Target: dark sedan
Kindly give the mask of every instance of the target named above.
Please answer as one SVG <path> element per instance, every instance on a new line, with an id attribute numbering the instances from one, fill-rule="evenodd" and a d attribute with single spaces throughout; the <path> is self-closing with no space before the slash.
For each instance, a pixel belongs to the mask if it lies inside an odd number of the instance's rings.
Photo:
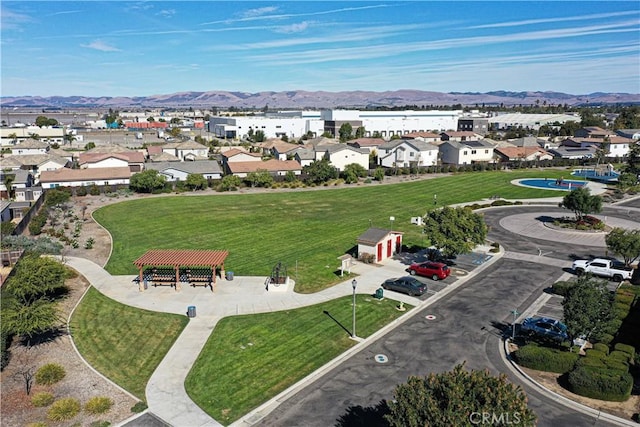
<path id="1" fill-rule="evenodd" d="M 410 276 L 405 277 L 397 278 L 387 280 L 382 284 L 382 288 L 387 290 L 391 290 L 407 294 L 410 296 L 419 296 L 423 294 L 427 291 L 427 285 Z"/>

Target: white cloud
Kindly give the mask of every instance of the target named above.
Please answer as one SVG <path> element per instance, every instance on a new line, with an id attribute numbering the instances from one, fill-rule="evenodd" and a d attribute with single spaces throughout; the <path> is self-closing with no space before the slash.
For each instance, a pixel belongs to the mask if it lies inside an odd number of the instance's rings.
<path id="1" fill-rule="evenodd" d="M 83 12 L 80 10 L 70 10 L 66 11 L 60 11 L 52 13 L 46 16 L 53 16 L 69 14 L 73 14 Z"/>
<path id="2" fill-rule="evenodd" d="M 512 27 L 526 25 L 532 25 L 544 23 L 551 23 L 573 21 L 578 21 L 583 22 L 589 19 L 596 19 L 600 20 L 602 19 L 622 16 L 637 15 L 637 11 L 631 11 L 629 12 L 624 12 L 608 13 L 576 16 L 564 17 L 550 18 L 534 19 L 517 21 L 503 22 L 491 24 L 487 24 L 469 27 L 471 29 L 494 28 Z"/>
<path id="3" fill-rule="evenodd" d="M 303 21 L 303 22 L 287 25 L 276 27 L 275 32 L 287 34 L 298 33 L 305 31 L 309 27 L 309 23 L 307 21 Z"/>
<path id="4" fill-rule="evenodd" d="M 28 15 L 11 11 L 5 8 L 0 11 L 0 28 L 3 30 L 21 30 L 21 25 L 30 23 L 34 21 L 32 17 Z"/>
<path id="5" fill-rule="evenodd" d="M 275 12 L 278 8 L 274 6 L 268 6 L 270 7 L 265 7 L 250 9 L 245 11 L 240 14 L 244 18 L 251 18 L 261 16 L 270 13 Z"/>
<path id="6" fill-rule="evenodd" d="M 121 49 L 119 49 L 101 40 L 95 40 L 88 44 L 82 44 L 79 46 L 86 48 L 97 50 L 104 52 L 112 52 L 121 51 Z"/>
<path id="7" fill-rule="evenodd" d="M 156 14 L 167 18 L 170 18 L 174 16 L 176 14 L 176 10 L 174 9 L 164 9 L 160 11 Z"/>

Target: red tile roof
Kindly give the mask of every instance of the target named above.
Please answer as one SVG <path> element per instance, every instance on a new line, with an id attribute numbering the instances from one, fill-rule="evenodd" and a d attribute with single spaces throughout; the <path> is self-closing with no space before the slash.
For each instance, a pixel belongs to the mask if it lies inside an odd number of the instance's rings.
<path id="1" fill-rule="evenodd" d="M 129 151 L 131 152 L 109 153 L 81 153 L 79 157 L 79 164 L 96 163 L 105 160 L 109 158 L 115 158 L 126 161 L 129 163 L 144 163 L 144 154 L 140 152 L 136 151 Z"/>
<path id="2" fill-rule="evenodd" d="M 228 251 L 216 250 L 150 250 L 135 261 L 134 264 L 139 268 L 146 266 L 218 266 L 223 265 L 225 260 L 228 255 Z"/>

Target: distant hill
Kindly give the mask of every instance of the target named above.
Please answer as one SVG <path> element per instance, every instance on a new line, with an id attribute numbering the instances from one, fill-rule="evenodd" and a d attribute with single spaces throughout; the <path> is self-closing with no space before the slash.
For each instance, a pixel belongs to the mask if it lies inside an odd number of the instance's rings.
<path id="1" fill-rule="evenodd" d="M 379 92 L 365 91 L 351 91 L 337 92 L 313 91 L 295 91 L 254 93 L 222 91 L 194 92 L 183 92 L 142 97 L 104 97 L 58 96 L 47 97 L 31 96 L 8 96 L 0 97 L 0 107 L 30 107 L 53 108 L 86 107 L 152 107 L 182 108 L 186 107 L 203 108 L 226 108 L 231 107 L 260 109 L 267 105 L 271 108 L 327 108 L 350 107 L 362 108 L 366 107 L 433 106 L 449 106 L 459 104 L 464 106 L 487 105 L 551 105 L 566 104 L 570 106 L 611 104 L 640 104 L 640 94 L 618 93 L 597 93 L 577 95 L 546 91 L 525 92 L 495 91 L 483 93 L 463 92 L 453 92 L 447 93 L 411 90 L 403 90 Z"/>

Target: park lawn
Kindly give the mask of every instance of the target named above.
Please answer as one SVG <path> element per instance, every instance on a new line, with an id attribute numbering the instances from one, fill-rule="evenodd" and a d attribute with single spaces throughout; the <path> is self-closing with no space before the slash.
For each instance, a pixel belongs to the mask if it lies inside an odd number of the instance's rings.
<path id="1" fill-rule="evenodd" d="M 276 193 L 246 194 L 229 193 L 194 197 L 185 195 L 132 200 L 103 207 L 94 213 L 94 218 L 111 232 L 113 239 L 113 251 L 106 268 L 110 273 L 117 275 L 138 273 L 132 263 L 149 249 L 193 249 L 230 251 L 224 267 L 239 276 L 268 276 L 279 261 L 288 266 L 288 275 L 296 279 L 296 292 L 307 293 L 314 292 L 341 281 L 335 273 L 339 265 L 337 257 L 346 253 L 354 253 L 356 238 L 370 226 L 393 229 L 405 232 L 404 245 L 426 245 L 420 228 L 410 224 L 410 217 L 421 216 L 434 207 L 433 197 L 436 193 L 438 206 L 481 200 L 497 195 L 510 199 L 557 197 L 562 194 L 554 191 L 521 187 L 510 184 L 512 179 L 540 177 L 556 178 L 570 175 L 568 170 L 523 170 L 512 171 L 464 173 L 451 176 L 391 185 L 361 184 L 351 188 L 311 191 L 281 191 Z M 392 215 L 396 221 L 390 223 Z"/>
<path id="2" fill-rule="evenodd" d="M 114 382 L 144 401 L 146 385 L 152 374 L 188 323 L 188 317 L 174 314 L 154 312 L 131 307 L 112 300 L 91 287 L 73 313 L 70 324 L 72 336 L 79 351 L 89 364 Z"/>
<path id="3" fill-rule="evenodd" d="M 192 400 L 217 421 L 226 425 L 231 423 L 313 372 L 357 343 L 349 338 L 352 325 L 352 297 L 348 296 L 312 306 L 277 312 L 224 318 L 218 323 L 186 379 L 185 387 Z M 397 302 L 388 299 L 378 300 L 368 295 L 357 295 L 357 336 L 366 338 L 404 313 L 396 309 Z M 406 309 L 413 308 L 405 304 Z"/>

